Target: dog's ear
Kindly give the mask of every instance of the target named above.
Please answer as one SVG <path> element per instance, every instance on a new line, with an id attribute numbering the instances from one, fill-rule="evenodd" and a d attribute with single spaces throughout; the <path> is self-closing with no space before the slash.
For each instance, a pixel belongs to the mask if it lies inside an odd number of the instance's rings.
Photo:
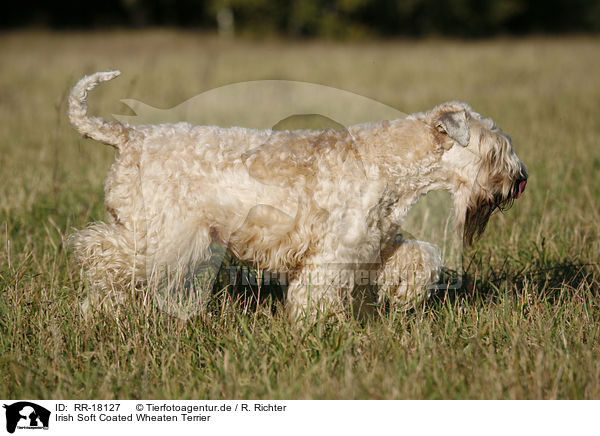
<path id="1" fill-rule="evenodd" d="M 470 139 L 470 133 L 468 120 L 466 110 L 459 110 L 457 111 L 446 111 L 442 112 L 434 118 L 434 127 L 441 133 L 447 135 L 465 148 L 468 144 Z"/>

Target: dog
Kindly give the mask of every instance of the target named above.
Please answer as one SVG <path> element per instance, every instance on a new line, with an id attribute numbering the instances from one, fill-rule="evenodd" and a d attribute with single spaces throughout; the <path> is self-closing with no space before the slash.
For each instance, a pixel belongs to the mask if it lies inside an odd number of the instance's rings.
<path id="1" fill-rule="evenodd" d="M 196 271 L 212 257 L 211 243 L 225 243 L 234 255 L 260 269 L 286 272 L 289 278 L 286 305 L 293 320 L 327 311 L 341 314 L 350 303 L 365 300 L 376 305 L 388 300 L 398 307 L 411 306 L 425 298 L 431 285 L 438 281 L 442 267 L 439 251 L 435 245 L 413 239 L 397 238 L 399 223 L 421 196 L 437 189 L 451 193 L 458 231 L 467 245 L 482 234 L 493 211 L 510 206 L 524 191 L 529 174 L 513 150 L 511 140 L 490 119 L 486 119 L 461 102 L 444 103 L 431 110 L 400 119 L 361 124 L 342 129 L 274 131 L 238 127 L 194 126 L 188 123 L 137 126 L 90 117 L 87 113 L 87 91 L 121 74 L 116 70 L 84 76 L 74 87 L 69 98 L 68 117 L 80 134 L 116 148 L 119 152 L 105 183 L 105 202 L 109 221 L 92 224 L 71 236 L 75 256 L 91 288 L 88 303 L 119 300 L 126 290 L 165 287 L 176 292 L 188 289 Z M 356 274 L 366 271 L 376 280 L 384 276 L 397 278 L 378 286 L 357 286 Z"/>

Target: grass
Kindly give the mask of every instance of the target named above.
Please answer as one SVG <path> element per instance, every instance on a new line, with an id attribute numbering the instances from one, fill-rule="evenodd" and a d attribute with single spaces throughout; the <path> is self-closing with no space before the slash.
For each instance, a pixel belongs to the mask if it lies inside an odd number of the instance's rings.
<path id="1" fill-rule="evenodd" d="M 268 41 L 225 41 L 192 33 L 155 31 L 96 34 L 21 32 L 0 35 L 0 240 L 0 398 L 279 398 L 546 399 L 600 399 L 600 242 L 600 117 L 600 39 L 588 38 L 501 40 L 466 42 L 435 40 L 355 43 Z M 255 79 L 290 79 L 324 84 L 366 95 L 407 112 L 422 111 L 451 98 L 467 101 L 478 111 L 489 116 L 513 136 L 518 156 L 527 164 L 530 176 L 527 192 L 507 214 L 494 216 L 484 238 L 464 255 L 471 282 L 464 290 L 438 298 L 408 314 L 393 313 L 367 323 L 322 321 L 302 336 L 291 331 L 279 303 L 270 297 L 260 301 L 236 300 L 226 293 L 215 296 L 204 315 L 186 322 L 168 316 L 149 303 L 131 300 L 117 317 L 99 313 L 87 322 L 78 311 L 85 289 L 64 240 L 71 229 L 104 217 L 102 182 L 115 153 L 107 147 L 81 138 L 67 124 L 64 101 L 69 89 L 82 74 L 113 67 L 123 70 L 123 77 L 95 91 L 90 102 L 92 114 L 124 113 L 119 98 L 135 98 L 153 106 L 169 108 L 198 93 L 225 84 Z"/>

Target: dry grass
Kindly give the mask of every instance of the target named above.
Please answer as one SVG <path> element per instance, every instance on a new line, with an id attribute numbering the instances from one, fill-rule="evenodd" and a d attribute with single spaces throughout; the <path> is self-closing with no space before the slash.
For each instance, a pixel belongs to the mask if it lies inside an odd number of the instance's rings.
<path id="1" fill-rule="evenodd" d="M 600 398 L 599 234 L 600 230 L 600 56 L 600 40 L 583 38 L 474 41 L 372 42 L 352 45 L 314 42 L 254 41 L 230 42 L 191 33 L 156 31 L 141 33 L 81 34 L 15 33 L 0 35 L 0 176 L 0 397 L 32 398 Z M 80 138 L 67 124 L 64 105 L 67 91 L 82 74 L 111 67 L 123 70 L 123 78 L 97 89 L 90 103 L 92 112 L 106 116 L 124 111 L 118 99 L 129 96 L 159 107 L 171 107 L 204 90 L 239 81 L 273 78 L 321 83 L 366 95 L 408 112 L 426 109 L 451 98 L 467 101 L 480 112 L 494 118 L 514 138 L 518 154 L 527 164 L 531 177 L 526 194 L 507 214 L 495 216 L 483 240 L 465 255 L 473 285 L 465 291 L 436 300 L 410 314 L 393 314 L 366 324 L 323 322 L 301 338 L 290 331 L 278 305 L 267 300 L 252 306 L 217 295 L 204 316 L 186 323 L 169 317 L 152 306 L 133 301 L 117 316 L 98 315 L 86 323 L 77 309 L 85 290 L 63 240 L 70 229 L 104 217 L 102 181 L 114 154 L 109 148 Z"/>

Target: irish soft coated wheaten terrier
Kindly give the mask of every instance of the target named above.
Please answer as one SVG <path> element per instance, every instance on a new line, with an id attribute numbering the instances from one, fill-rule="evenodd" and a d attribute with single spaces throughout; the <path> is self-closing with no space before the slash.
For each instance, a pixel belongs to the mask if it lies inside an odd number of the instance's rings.
<path id="1" fill-rule="evenodd" d="M 117 148 L 119 152 L 105 183 L 105 203 L 110 221 L 94 223 L 71 237 L 77 259 L 86 275 L 93 303 L 132 289 L 148 289 L 153 286 L 183 289 L 199 267 L 210 259 L 212 242 L 224 242 L 237 257 L 267 271 L 287 271 L 289 279 L 286 304 L 293 319 L 322 310 L 337 311 L 359 297 L 352 272 L 367 268 L 377 276 L 386 275 L 399 278 L 380 286 L 377 291 L 391 301 L 406 305 L 424 298 L 430 285 L 438 280 L 442 264 L 437 247 L 426 242 L 395 238 L 399 223 L 419 197 L 433 190 L 446 190 L 452 195 L 458 228 L 467 244 L 482 233 L 492 212 L 522 195 L 527 179 L 526 169 L 513 150 L 510 139 L 489 119 L 483 118 L 464 103 L 454 102 L 442 104 L 427 112 L 412 114 L 406 118 L 351 126 L 344 130 L 303 130 L 281 131 L 196 126 L 186 123 L 135 126 L 87 116 L 86 91 L 121 74 L 117 71 L 98 72 L 80 80 L 70 94 L 68 114 L 72 125 L 83 135 Z"/>

